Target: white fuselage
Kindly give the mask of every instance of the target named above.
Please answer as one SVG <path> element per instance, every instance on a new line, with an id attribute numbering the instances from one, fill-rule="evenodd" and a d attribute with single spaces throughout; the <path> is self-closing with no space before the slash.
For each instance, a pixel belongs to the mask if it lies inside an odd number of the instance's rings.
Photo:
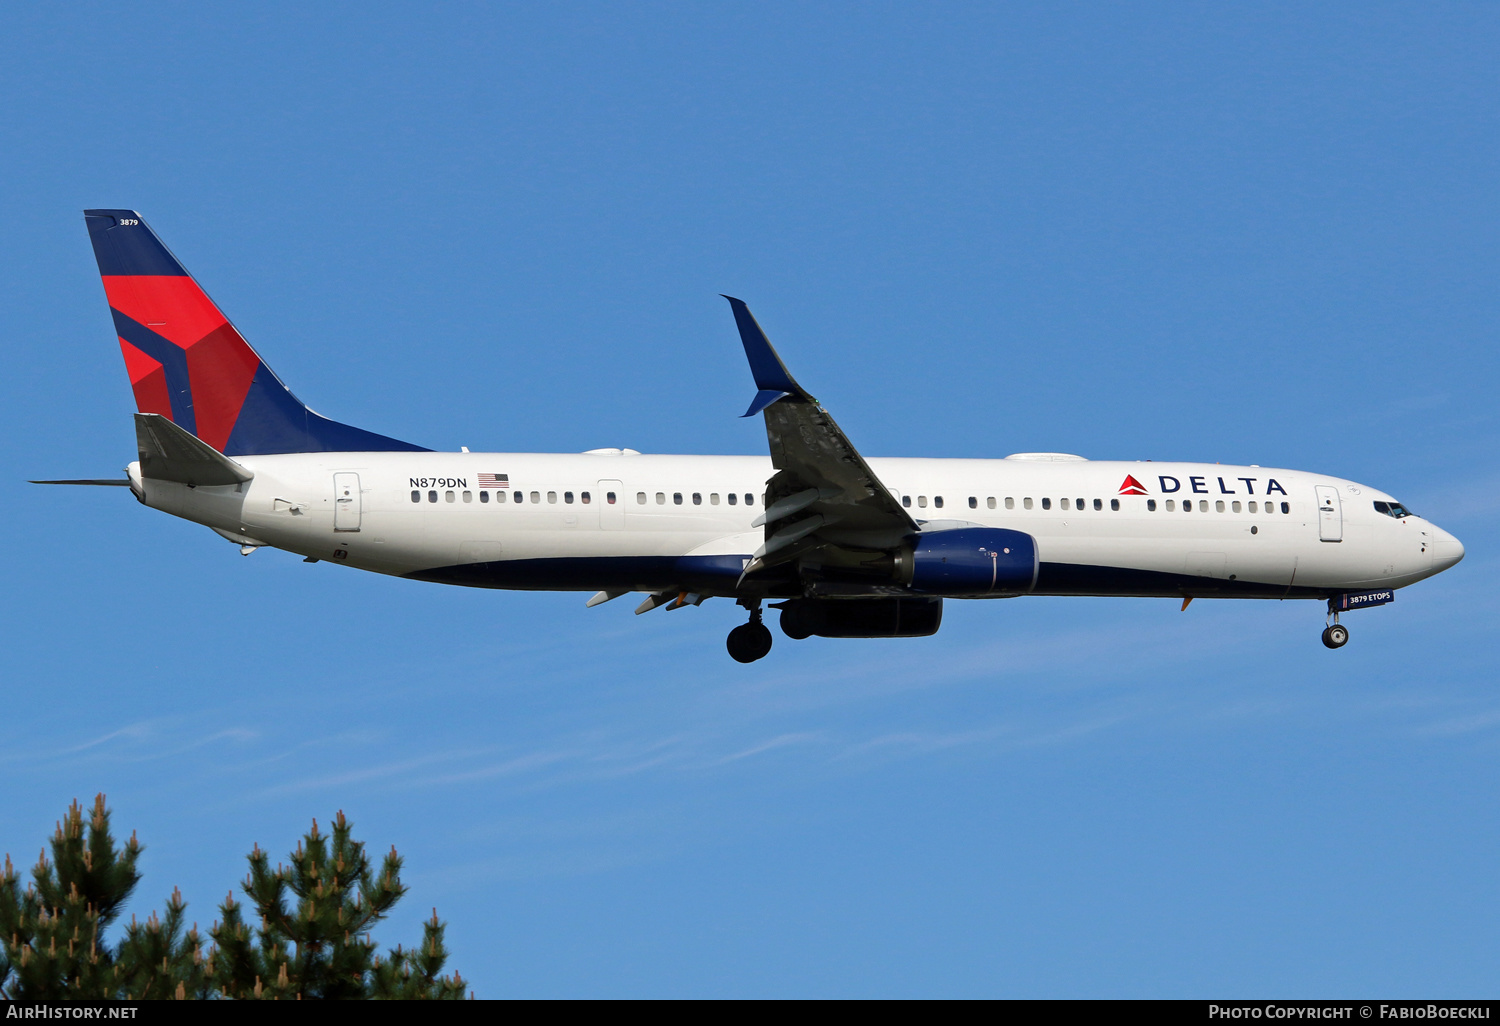
<path id="1" fill-rule="evenodd" d="M 764 485 L 774 472 L 769 457 L 614 454 L 531 454 L 372 452 L 239 456 L 254 479 L 241 486 L 197 487 L 141 478 L 137 464 L 130 467 L 131 486 L 145 504 L 215 529 L 243 545 L 265 545 L 381 573 L 476 586 L 547 590 L 662 590 L 691 586 L 704 593 L 732 594 L 735 577 L 765 536 L 751 521 L 762 511 Z M 1033 594 L 1322 597 L 1339 592 L 1402 587 L 1441 571 L 1462 557 L 1462 545 L 1448 533 L 1417 516 L 1391 517 L 1374 507 L 1390 495 L 1350 481 L 1292 470 L 1200 464 L 1011 458 L 994 459 L 869 459 L 872 470 L 925 530 L 974 525 L 1014 529 L 1035 537 L 1040 567 Z M 506 478 L 504 487 L 481 483 L 481 474 Z"/>

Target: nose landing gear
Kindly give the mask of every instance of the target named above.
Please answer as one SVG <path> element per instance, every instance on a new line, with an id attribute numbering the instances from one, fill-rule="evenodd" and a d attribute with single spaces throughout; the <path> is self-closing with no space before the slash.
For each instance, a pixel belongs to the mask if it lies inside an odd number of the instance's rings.
<path id="1" fill-rule="evenodd" d="M 733 629 L 729 634 L 725 645 L 732 658 L 741 663 L 749 663 L 759 660 L 768 654 L 772 648 L 773 638 L 769 629 L 763 624 L 760 603 L 757 599 L 753 604 L 746 602 L 740 603 L 750 609 L 750 621 Z"/>
<path id="2" fill-rule="evenodd" d="M 1328 613 L 1329 622 L 1322 633 L 1321 639 L 1323 644 L 1331 650 L 1343 647 L 1349 640 L 1349 630 L 1339 623 L 1339 613 L 1335 606 L 1334 600 L 1330 599 Z"/>

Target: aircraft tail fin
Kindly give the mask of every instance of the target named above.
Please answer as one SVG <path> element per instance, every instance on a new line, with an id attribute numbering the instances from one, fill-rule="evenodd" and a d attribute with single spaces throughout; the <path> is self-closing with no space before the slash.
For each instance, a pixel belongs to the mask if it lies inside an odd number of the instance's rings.
<path id="1" fill-rule="evenodd" d="M 286 388 L 138 214 L 132 210 L 89 209 L 84 214 L 139 412 L 160 416 L 219 453 L 232 456 L 277 453 L 340 451 L 428 451 L 418 446 L 327 419 L 311 411 Z"/>

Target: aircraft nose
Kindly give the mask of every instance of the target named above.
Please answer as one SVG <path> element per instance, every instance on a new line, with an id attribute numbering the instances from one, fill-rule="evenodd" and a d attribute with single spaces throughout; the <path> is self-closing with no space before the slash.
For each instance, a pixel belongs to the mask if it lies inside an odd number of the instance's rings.
<path id="1" fill-rule="evenodd" d="M 1454 566 L 1464 557 L 1465 551 L 1463 544 L 1454 536 L 1439 528 L 1434 528 L 1435 537 L 1432 545 L 1433 565 L 1434 572 L 1440 572 Z"/>

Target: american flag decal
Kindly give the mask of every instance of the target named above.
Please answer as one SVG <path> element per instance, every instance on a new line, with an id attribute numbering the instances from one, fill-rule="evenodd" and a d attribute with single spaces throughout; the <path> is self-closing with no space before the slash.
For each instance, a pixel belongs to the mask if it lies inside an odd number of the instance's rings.
<path id="1" fill-rule="evenodd" d="M 508 475 L 504 474 L 496 474 L 478 473 L 478 483 L 480 488 L 489 488 L 504 489 L 509 487 Z"/>

